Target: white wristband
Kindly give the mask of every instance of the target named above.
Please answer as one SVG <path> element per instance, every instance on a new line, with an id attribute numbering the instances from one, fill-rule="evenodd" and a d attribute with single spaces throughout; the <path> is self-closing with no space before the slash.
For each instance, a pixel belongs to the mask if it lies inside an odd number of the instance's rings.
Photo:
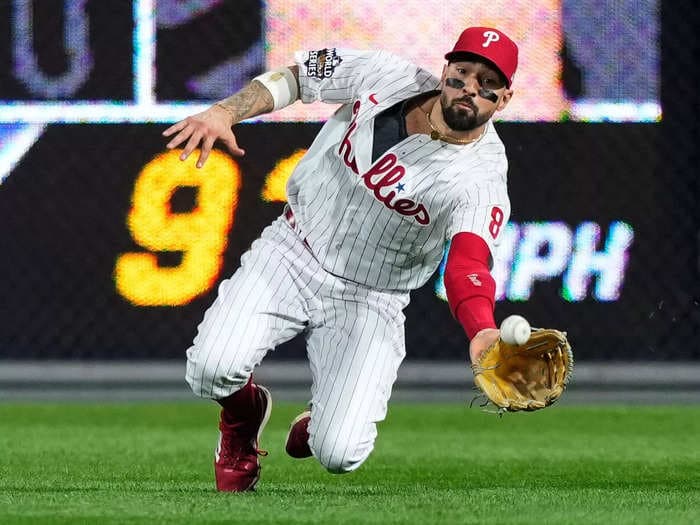
<path id="1" fill-rule="evenodd" d="M 298 99 L 298 84 L 296 78 L 290 69 L 285 67 L 280 69 L 269 71 L 258 76 L 253 79 L 259 82 L 265 86 L 271 94 L 274 102 L 273 110 L 278 110 L 291 104 Z"/>

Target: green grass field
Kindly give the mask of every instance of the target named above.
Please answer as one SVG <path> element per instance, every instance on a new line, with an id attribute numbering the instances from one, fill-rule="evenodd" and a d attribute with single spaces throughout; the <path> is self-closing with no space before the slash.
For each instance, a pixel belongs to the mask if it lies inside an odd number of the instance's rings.
<path id="1" fill-rule="evenodd" d="M 394 404 L 380 430 L 375 452 L 357 472 L 340 476 L 328 474 L 312 459 L 295 461 L 284 454 L 283 442 L 288 422 L 303 405 L 276 404 L 261 444 L 271 454 L 263 460 L 263 475 L 255 493 L 221 494 L 213 490 L 212 452 L 216 436 L 215 405 L 195 402 L 158 404 L 0 404 L 0 524 L 77 523 L 121 524 L 198 523 L 469 523 L 514 524 L 536 523 L 635 524 L 700 523 L 700 406 L 660 407 L 559 406 L 535 413 L 495 416 L 467 406 Z"/>

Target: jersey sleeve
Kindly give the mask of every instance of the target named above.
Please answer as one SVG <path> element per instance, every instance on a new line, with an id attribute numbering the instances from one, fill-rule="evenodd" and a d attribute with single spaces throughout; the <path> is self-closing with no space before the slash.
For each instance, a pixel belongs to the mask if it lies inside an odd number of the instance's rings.
<path id="1" fill-rule="evenodd" d="M 396 77 L 398 83 L 408 83 L 417 81 L 418 85 L 428 84 L 433 78 L 431 74 L 406 60 L 387 51 L 363 51 L 335 48 L 329 48 L 313 51 L 300 51 L 295 54 L 295 61 L 299 69 L 300 100 L 304 103 L 320 101 L 332 104 L 347 104 L 358 98 L 358 94 L 379 84 L 386 83 L 387 78 Z"/>
<path id="2" fill-rule="evenodd" d="M 498 180 L 493 180 L 472 185 L 453 212 L 447 234 L 448 240 L 461 232 L 470 232 L 476 234 L 484 240 L 493 256 L 501 241 L 502 235 L 510 215 L 510 203 L 505 182 Z"/>

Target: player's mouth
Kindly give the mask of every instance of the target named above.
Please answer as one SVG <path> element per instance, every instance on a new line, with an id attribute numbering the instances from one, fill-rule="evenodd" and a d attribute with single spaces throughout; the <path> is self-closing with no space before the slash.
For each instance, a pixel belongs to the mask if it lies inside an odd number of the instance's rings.
<path id="1" fill-rule="evenodd" d="M 452 104 L 452 105 L 460 108 L 467 109 L 471 110 L 473 113 L 477 113 L 477 109 L 471 100 L 459 99 L 461 100 L 455 100 Z"/>

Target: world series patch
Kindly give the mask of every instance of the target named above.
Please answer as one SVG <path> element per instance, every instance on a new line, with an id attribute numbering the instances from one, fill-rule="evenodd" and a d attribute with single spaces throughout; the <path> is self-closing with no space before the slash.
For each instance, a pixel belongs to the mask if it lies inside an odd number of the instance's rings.
<path id="1" fill-rule="evenodd" d="M 335 47 L 316 51 L 310 51 L 308 60 L 303 63 L 307 69 L 307 76 L 311 77 L 315 77 L 320 79 L 325 78 L 329 78 L 332 76 L 335 69 L 343 60 L 337 55 Z"/>

